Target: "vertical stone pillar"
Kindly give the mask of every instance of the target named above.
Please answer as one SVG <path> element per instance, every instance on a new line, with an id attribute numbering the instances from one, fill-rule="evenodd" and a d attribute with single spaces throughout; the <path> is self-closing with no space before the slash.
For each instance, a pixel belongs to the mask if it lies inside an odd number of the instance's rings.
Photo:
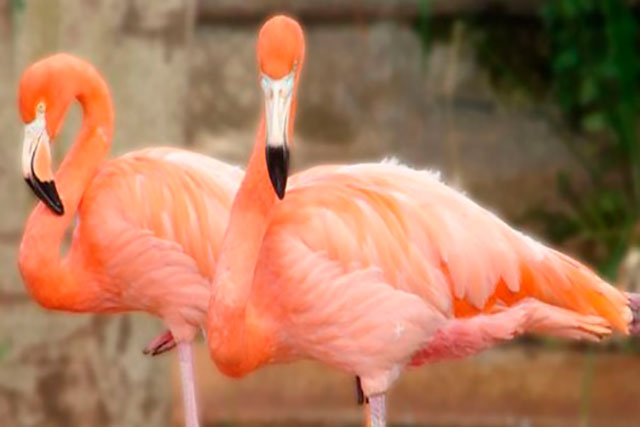
<path id="1" fill-rule="evenodd" d="M 171 390 L 169 358 L 150 359 L 141 355 L 141 348 L 162 328 L 158 321 L 145 315 L 92 316 L 48 312 L 30 300 L 23 287 L 16 268 L 16 255 L 24 223 L 35 202 L 22 180 L 20 170 L 22 127 L 17 113 L 16 90 L 20 74 L 29 63 L 51 53 L 65 51 L 85 57 L 99 68 L 111 87 L 116 109 L 116 130 L 112 156 L 145 145 L 165 143 L 183 145 L 187 90 L 187 58 L 193 24 L 194 0 L 38 0 L 22 1 L 0 0 L 0 154 L 2 161 L 0 168 L 0 277 L 0 417 L 2 426 L 166 426 L 170 424 Z M 55 148 L 56 159 L 60 159 L 72 141 L 80 120 L 79 108 L 73 108 Z"/>

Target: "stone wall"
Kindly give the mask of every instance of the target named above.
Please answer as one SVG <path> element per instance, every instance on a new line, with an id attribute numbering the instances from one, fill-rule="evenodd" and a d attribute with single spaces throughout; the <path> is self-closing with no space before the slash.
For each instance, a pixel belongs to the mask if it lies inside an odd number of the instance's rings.
<path id="1" fill-rule="evenodd" d="M 188 81 L 188 47 L 191 41 L 194 3 L 190 0 L 153 1 L 85 0 L 54 0 L 4 1 L 0 2 L 0 126 L 2 133 L 0 152 L 4 160 L 0 173 L 0 205 L 4 207 L 0 219 L 0 343 L 0 421 L 3 427 L 24 426 L 160 426 L 168 424 L 171 403 L 170 358 L 148 359 L 141 354 L 141 348 L 162 328 L 158 321 L 142 315 L 110 316 L 73 315 L 48 312 L 33 303 L 25 293 L 15 266 L 19 238 L 28 213 L 34 205 L 34 199 L 24 184 L 20 173 L 21 130 L 15 102 L 17 84 L 21 71 L 31 62 L 53 52 L 65 50 L 87 58 L 103 72 L 111 87 L 117 112 L 117 127 L 114 151 L 122 152 L 153 143 L 169 141 L 182 145 L 184 137 L 185 98 Z M 78 108 L 70 114 L 64 133 L 56 143 L 55 157 L 61 159 L 79 124 Z"/>

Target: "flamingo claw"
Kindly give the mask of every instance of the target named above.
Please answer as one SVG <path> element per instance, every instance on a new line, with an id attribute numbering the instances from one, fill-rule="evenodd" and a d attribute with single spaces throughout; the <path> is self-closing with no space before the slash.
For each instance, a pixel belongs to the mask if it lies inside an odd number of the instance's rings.
<path id="1" fill-rule="evenodd" d="M 166 330 L 165 332 L 153 339 L 143 350 L 144 355 L 156 356 L 169 351 L 176 347 L 177 344 L 171 332 Z"/>
<path id="2" fill-rule="evenodd" d="M 364 394 L 364 392 L 361 385 L 361 380 L 359 376 L 356 376 L 356 392 L 357 404 L 360 405 L 367 404 L 369 403 L 369 399 Z"/>

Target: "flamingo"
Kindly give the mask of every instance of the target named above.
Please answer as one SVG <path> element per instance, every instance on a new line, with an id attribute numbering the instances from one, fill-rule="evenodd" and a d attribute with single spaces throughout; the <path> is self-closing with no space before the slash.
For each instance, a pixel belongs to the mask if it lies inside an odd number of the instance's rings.
<path id="1" fill-rule="evenodd" d="M 624 333 L 638 333 L 638 297 L 626 294 L 607 284 L 584 265 L 514 229 L 464 195 L 445 185 L 435 173 L 417 170 L 392 162 L 311 168 L 287 186 L 289 152 L 296 110 L 297 90 L 305 55 L 304 32 L 294 19 L 277 15 L 262 25 L 257 42 L 258 77 L 264 94 L 264 109 L 247 169 L 233 202 L 214 277 L 206 323 L 210 357 L 225 375 L 240 377 L 268 363 L 289 362 L 304 358 L 319 361 L 356 376 L 367 400 L 366 415 L 370 427 L 386 425 L 385 393 L 406 367 L 472 355 L 523 333 L 541 333 L 572 339 L 600 340 L 616 329 Z"/>
<path id="2" fill-rule="evenodd" d="M 177 343 L 182 381 L 186 426 L 196 427 L 198 423 L 190 343 L 204 322 L 215 264 L 233 196 L 243 174 L 241 169 L 198 154 L 171 148 L 154 148 L 137 151 L 112 160 L 105 160 L 112 140 L 114 115 L 108 87 L 96 69 L 85 61 L 67 54 L 56 54 L 35 63 L 26 69 L 19 83 L 19 110 L 25 125 L 22 163 L 24 178 L 41 201 L 28 218 L 19 251 L 19 269 L 27 289 L 35 301 L 49 309 L 77 312 L 108 313 L 127 311 L 145 311 L 162 318 L 169 331 L 155 339 L 146 349 L 154 354 L 168 350 Z M 81 104 L 83 113 L 82 125 L 76 140 L 53 178 L 50 145 L 59 133 L 69 106 L 76 100 Z M 64 234 L 77 217 L 70 248 L 63 257 L 60 252 Z"/>

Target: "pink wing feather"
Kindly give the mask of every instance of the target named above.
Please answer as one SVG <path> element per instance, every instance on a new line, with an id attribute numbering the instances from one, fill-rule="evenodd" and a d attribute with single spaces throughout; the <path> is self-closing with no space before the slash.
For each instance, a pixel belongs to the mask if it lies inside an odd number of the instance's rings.
<path id="1" fill-rule="evenodd" d="M 612 326 L 627 332 L 631 316 L 627 296 L 605 283 L 586 267 L 509 227 L 497 217 L 439 181 L 437 176 L 390 163 L 315 168 L 294 176 L 285 199 L 274 208 L 256 269 L 248 313 L 259 313 L 261 324 L 279 339 L 270 361 L 310 357 L 362 376 L 362 387 L 368 394 L 385 391 L 405 364 L 474 354 L 497 342 L 524 332 L 543 332 L 566 337 L 596 339 L 610 333 Z"/>
<path id="2" fill-rule="evenodd" d="M 513 229 L 497 217 L 460 193 L 441 183 L 436 175 L 390 163 L 344 166 L 328 174 L 321 170 L 311 170 L 304 179 L 300 176 L 288 194 L 289 202 L 280 204 L 272 221 L 274 230 L 281 226 L 284 233 L 295 234 L 312 249 L 327 252 L 330 259 L 338 260 L 348 271 L 350 265 L 375 266 L 381 269 L 387 282 L 395 288 L 416 294 L 445 315 L 464 316 L 489 310 L 497 303 L 510 305 L 526 297 L 534 297 L 544 302 L 587 314 L 599 315 L 607 319 L 616 327 L 625 331 L 631 319 L 626 296 L 600 279 L 585 266 Z"/>
<path id="3" fill-rule="evenodd" d="M 177 339 L 190 338 L 203 320 L 207 307 L 212 279 L 220 243 L 227 223 L 229 207 L 242 176 L 242 170 L 204 156 L 172 148 L 155 148 L 135 152 L 107 162 L 84 195 L 79 215 L 82 220 L 77 228 L 73 244 L 78 246 L 71 253 L 84 259 L 76 265 L 91 266 L 90 270 L 102 272 L 96 279 L 104 291 L 104 307 L 114 306 L 121 310 L 143 310 L 163 317 Z M 108 305 L 109 297 L 115 301 Z"/>

